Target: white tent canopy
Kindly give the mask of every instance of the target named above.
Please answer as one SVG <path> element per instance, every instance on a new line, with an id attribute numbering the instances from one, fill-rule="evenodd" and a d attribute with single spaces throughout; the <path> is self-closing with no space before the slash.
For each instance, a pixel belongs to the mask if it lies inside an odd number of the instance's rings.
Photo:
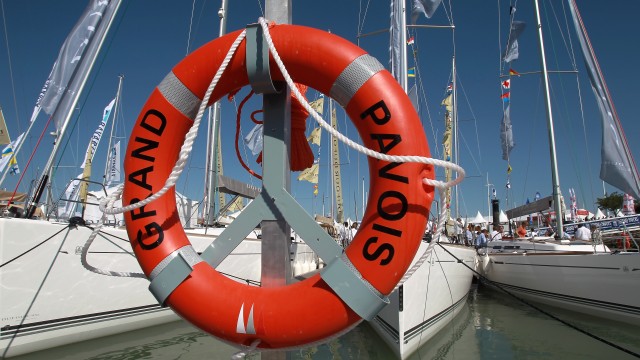
<path id="1" fill-rule="evenodd" d="M 602 212 L 600 208 L 598 208 L 596 213 L 595 215 L 596 219 L 602 219 L 606 217 L 603 212 Z"/>
<path id="2" fill-rule="evenodd" d="M 474 224 L 486 224 L 487 222 L 482 216 L 480 212 L 478 210 L 476 217 L 473 219 L 469 221 L 469 223 Z"/>
<path id="3" fill-rule="evenodd" d="M 499 218 L 499 222 L 502 223 L 508 223 L 509 221 L 509 220 L 506 214 L 502 209 L 500 212 Z"/>

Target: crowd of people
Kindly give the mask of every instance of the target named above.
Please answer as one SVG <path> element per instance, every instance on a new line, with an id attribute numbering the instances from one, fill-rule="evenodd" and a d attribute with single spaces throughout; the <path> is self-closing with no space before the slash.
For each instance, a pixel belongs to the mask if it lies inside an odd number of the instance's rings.
<path id="1" fill-rule="evenodd" d="M 485 227 L 477 224 L 469 224 L 465 225 L 460 217 L 445 228 L 445 233 L 453 243 L 461 244 L 478 248 L 486 247 L 489 242 L 506 238 L 530 238 L 539 235 L 533 227 L 529 227 L 529 223 L 525 221 L 520 222 L 516 228 L 514 233 L 506 232 L 504 225 L 499 225 L 493 228 L 491 232 Z M 574 235 L 570 238 L 566 233 L 564 238 L 572 240 L 589 241 L 595 245 L 602 244 L 602 236 L 600 231 L 596 225 L 592 224 L 589 228 L 580 223 Z M 550 226 L 542 236 L 555 237 L 555 232 Z M 430 227 L 431 232 L 435 227 Z"/>

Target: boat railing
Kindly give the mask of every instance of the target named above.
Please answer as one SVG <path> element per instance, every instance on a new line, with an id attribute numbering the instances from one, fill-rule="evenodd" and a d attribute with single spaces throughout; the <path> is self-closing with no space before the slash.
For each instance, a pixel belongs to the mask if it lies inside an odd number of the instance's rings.
<path id="1" fill-rule="evenodd" d="M 59 205 L 65 202 L 68 203 L 72 203 L 79 204 L 86 208 L 87 205 L 91 205 L 100 206 L 99 202 L 92 202 L 88 201 L 89 197 L 96 197 L 92 194 L 88 193 L 87 200 L 85 201 L 67 198 L 65 197 L 65 193 L 62 193 L 58 199 L 50 208 L 46 215 L 46 219 L 49 220 L 54 219 L 58 221 L 63 221 L 67 219 L 61 219 L 59 215 Z M 105 198 L 108 194 L 105 186 L 103 183 L 85 179 L 74 179 L 78 181 L 78 187 L 82 181 L 89 184 L 95 184 L 99 186 L 104 194 Z"/>

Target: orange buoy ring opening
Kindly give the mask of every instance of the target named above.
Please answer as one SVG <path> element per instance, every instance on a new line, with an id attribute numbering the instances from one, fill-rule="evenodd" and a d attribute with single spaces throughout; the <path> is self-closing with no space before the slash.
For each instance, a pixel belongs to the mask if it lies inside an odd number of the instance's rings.
<path id="1" fill-rule="evenodd" d="M 223 340 L 247 346 L 258 342 L 258 348 L 286 348 L 320 341 L 355 324 L 363 317 L 372 317 L 409 267 L 421 241 L 433 197 L 433 187 L 422 184 L 422 178 L 434 178 L 433 166 L 415 163 L 394 163 L 369 158 L 370 196 L 360 227 L 349 247 L 331 259 L 323 259 L 328 265 L 324 271 L 305 280 L 286 286 L 263 288 L 245 285 L 220 274 L 194 251 L 179 221 L 174 188 L 155 201 L 125 214 L 126 227 L 133 249 L 143 271 L 151 281 L 151 288 L 161 292 L 171 282 L 176 283 L 159 300 L 199 328 Z M 430 156 L 422 126 L 410 100 L 392 76 L 379 62 L 355 45 L 337 36 L 315 29 L 292 25 L 276 25 L 269 30 L 274 43 L 293 80 L 330 96 L 345 108 L 366 147 L 390 155 L 407 155 Z M 235 32 L 209 42 L 177 64 L 152 93 L 143 108 L 132 131 L 124 163 L 126 177 L 122 204 L 136 203 L 162 188 L 176 160 L 185 135 L 193 122 L 200 100 L 230 47 L 240 32 Z M 245 62 L 246 44 L 242 42 L 212 94 L 211 103 L 249 83 Z M 342 283 L 344 268 L 348 273 L 343 278 L 361 278 L 363 285 L 354 286 L 364 288 L 380 298 L 361 306 L 371 295 L 344 296 L 354 283 Z M 283 80 L 282 75 L 270 58 L 273 80 Z M 177 280 L 171 272 L 180 272 L 184 275 Z"/>

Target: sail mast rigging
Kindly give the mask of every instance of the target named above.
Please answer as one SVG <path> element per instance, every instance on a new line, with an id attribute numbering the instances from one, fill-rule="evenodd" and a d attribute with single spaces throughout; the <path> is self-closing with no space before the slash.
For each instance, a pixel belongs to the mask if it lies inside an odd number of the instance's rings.
<path id="1" fill-rule="evenodd" d="M 545 102 L 547 122 L 551 163 L 552 187 L 552 193 L 554 205 L 554 209 L 556 214 L 556 233 L 558 237 L 562 238 L 563 232 L 563 225 L 561 196 L 557 161 L 554 128 L 550 96 L 549 82 L 546 61 L 539 6 L 538 0 L 534 0 L 534 4 L 541 62 L 542 76 L 545 98 Z"/>
<path id="2" fill-rule="evenodd" d="M 43 174 L 36 189 L 32 196 L 25 214 L 25 218 L 31 218 L 34 214 L 41 197 L 48 182 L 54 161 L 61 144 L 60 140 L 63 137 L 76 105 L 87 81 L 96 59 L 121 3 L 121 0 L 111 0 L 103 10 L 104 12 L 95 30 L 95 34 L 87 40 L 86 48 L 69 82 L 68 90 L 69 89 L 74 91 L 69 91 L 65 90 L 61 98 L 50 115 L 55 119 L 61 118 L 61 125 L 56 135 L 56 139 L 54 147 L 46 164 L 43 169 Z"/>

